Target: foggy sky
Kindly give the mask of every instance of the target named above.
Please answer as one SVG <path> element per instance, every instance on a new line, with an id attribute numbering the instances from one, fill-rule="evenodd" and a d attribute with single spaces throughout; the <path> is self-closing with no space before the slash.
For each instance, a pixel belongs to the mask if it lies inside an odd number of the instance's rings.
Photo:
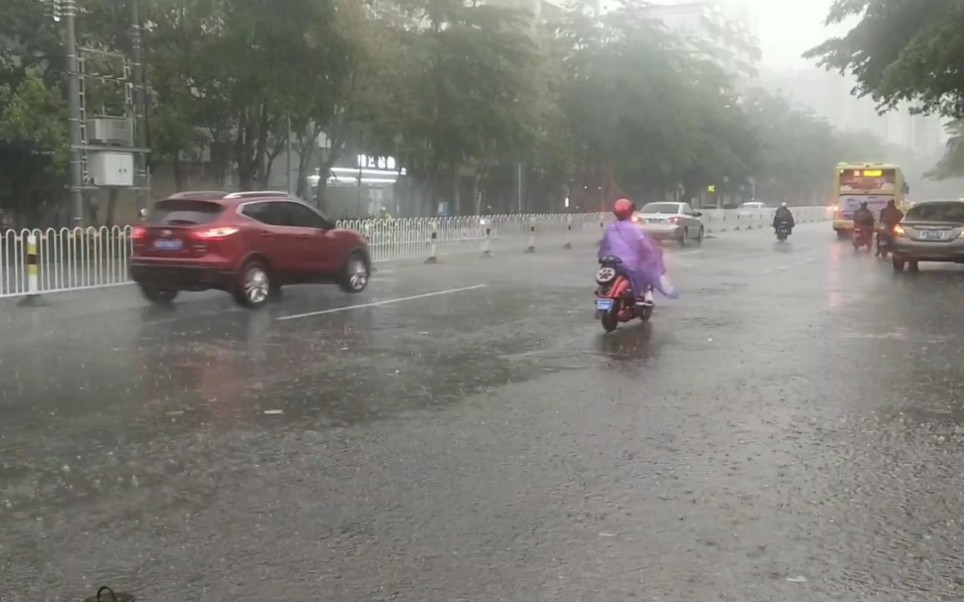
<path id="1" fill-rule="evenodd" d="M 829 37 L 843 33 L 839 28 L 829 31 L 824 28 L 823 24 L 833 0 L 742 0 L 750 5 L 754 15 L 756 29 L 761 41 L 764 65 L 768 67 L 801 67 L 813 64 L 799 57 L 803 52 L 820 43 Z"/>

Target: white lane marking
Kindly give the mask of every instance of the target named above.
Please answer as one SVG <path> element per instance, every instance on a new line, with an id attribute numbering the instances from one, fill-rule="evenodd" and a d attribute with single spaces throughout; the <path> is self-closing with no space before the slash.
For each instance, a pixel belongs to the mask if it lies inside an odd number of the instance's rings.
<path id="1" fill-rule="evenodd" d="M 692 251 L 687 251 L 675 253 L 668 253 L 664 256 L 671 258 L 675 257 L 679 257 L 697 254 L 702 252 L 702 250 L 690 250 Z"/>
<path id="2" fill-rule="evenodd" d="M 328 309 L 276 318 L 277 321 L 286 321 L 328 314 L 359 309 L 383 306 L 409 301 L 454 294 L 475 290 L 487 287 L 487 284 L 480 284 L 471 286 L 456 288 L 385 300 L 368 303 Z"/>

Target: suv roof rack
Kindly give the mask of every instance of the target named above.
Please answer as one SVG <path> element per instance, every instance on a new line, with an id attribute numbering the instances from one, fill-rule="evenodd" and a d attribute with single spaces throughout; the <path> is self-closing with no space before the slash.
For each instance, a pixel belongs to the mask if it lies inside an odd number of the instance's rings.
<path id="1" fill-rule="evenodd" d="M 246 191 L 242 192 L 238 192 L 226 194 L 224 198 L 227 199 L 240 199 L 252 197 L 277 197 L 286 198 L 290 196 L 288 192 L 274 191 Z"/>
<path id="2" fill-rule="evenodd" d="M 228 193 L 222 190 L 203 190 L 199 191 L 188 191 L 178 192 L 167 197 L 170 199 L 180 199 L 201 196 L 211 197 L 212 196 L 222 197 Z"/>

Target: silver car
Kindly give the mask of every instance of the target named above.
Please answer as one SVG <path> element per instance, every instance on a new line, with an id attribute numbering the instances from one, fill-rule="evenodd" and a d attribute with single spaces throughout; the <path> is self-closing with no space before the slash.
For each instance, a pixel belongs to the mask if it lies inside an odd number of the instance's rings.
<path id="1" fill-rule="evenodd" d="M 658 240 L 675 240 L 683 247 L 690 239 L 698 244 L 702 243 L 705 231 L 700 212 L 695 211 L 688 203 L 674 202 L 654 202 L 644 206 L 633 218 L 637 224 L 645 233 Z"/>

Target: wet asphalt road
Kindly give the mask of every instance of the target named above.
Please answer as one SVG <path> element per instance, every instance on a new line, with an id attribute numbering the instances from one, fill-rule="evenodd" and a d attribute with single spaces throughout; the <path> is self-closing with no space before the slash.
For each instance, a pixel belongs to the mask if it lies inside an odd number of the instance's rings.
<path id="1" fill-rule="evenodd" d="M 105 583 L 144 600 L 529 601 L 725 600 L 729 601 L 960 600 L 964 595 L 964 401 L 962 270 L 941 267 L 896 277 L 888 266 L 835 241 L 827 223 L 800 227 L 788 245 L 778 246 L 767 231 L 724 234 L 697 249 L 668 249 L 671 275 L 684 293 L 678 302 L 661 302 L 651 325 L 625 325 L 609 336 L 592 319 L 593 249 L 459 259 L 437 266 L 385 266 L 364 296 L 352 299 L 328 288 L 293 289 L 267 313 L 240 312 L 222 295 L 202 295 L 168 311 L 146 308 L 129 288 L 51 299 L 51 307 L 0 311 L 0 601 L 80 600 Z M 476 289 L 383 303 L 467 286 Z"/>

